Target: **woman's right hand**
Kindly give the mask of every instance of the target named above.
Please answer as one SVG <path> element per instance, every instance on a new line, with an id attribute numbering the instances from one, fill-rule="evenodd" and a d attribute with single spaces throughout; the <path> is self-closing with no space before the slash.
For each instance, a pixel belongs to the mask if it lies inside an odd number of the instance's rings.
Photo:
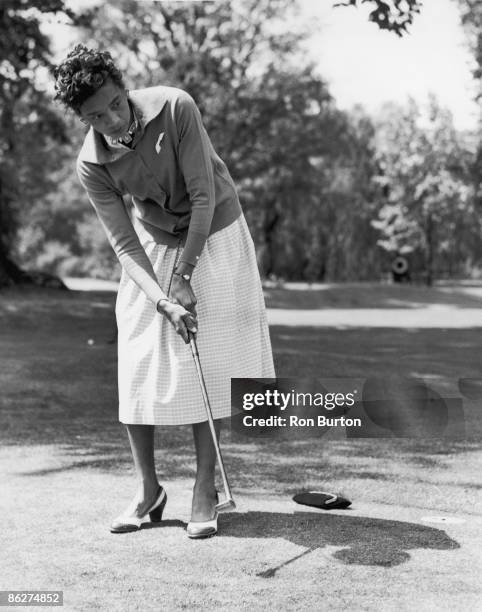
<path id="1" fill-rule="evenodd" d="M 187 310 L 180 304 L 166 300 L 161 300 L 156 304 L 157 311 L 165 316 L 174 327 L 176 331 L 183 339 L 186 344 L 189 344 L 189 332 L 195 334 L 197 331 L 197 321 L 196 314 Z"/>

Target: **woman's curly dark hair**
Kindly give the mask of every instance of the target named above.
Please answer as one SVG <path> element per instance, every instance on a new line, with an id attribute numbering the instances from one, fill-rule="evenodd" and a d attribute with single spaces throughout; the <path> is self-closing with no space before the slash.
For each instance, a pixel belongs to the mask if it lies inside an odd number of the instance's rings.
<path id="1" fill-rule="evenodd" d="M 120 87 L 124 87 L 122 73 L 115 65 L 109 52 L 90 49 L 81 44 L 77 44 L 64 60 L 53 68 L 53 74 L 56 80 L 55 85 L 56 94 L 55 98 L 71 109 L 78 113 L 82 104 L 100 88 L 105 82 L 109 78 Z"/>

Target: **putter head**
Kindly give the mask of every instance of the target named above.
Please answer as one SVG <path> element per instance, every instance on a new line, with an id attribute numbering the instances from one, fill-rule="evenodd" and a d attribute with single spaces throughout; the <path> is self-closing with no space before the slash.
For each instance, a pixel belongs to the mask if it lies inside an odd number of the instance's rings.
<path id="1" fill-rule="evenodd" d="M 215 510 L 219 513 L 223 512 L 227 512 L 236 508 L 236 504 L 232 498 L 229 498 L 224 501 L 219 503 L 215 506 Z"/>

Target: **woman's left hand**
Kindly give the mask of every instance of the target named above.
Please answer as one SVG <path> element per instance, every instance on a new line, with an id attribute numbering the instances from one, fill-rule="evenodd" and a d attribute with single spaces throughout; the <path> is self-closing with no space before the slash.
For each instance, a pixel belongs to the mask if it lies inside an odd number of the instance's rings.
<path id="1" fill-rule="evenodd" d="M 190 282 L 176 274 L 173 277 L 171 286 L 170 295 L 171 299 L 182 305 L 187 310 L 196 315 L 196 310 L 195 308 L 197 300 L 191 286 Z"/>

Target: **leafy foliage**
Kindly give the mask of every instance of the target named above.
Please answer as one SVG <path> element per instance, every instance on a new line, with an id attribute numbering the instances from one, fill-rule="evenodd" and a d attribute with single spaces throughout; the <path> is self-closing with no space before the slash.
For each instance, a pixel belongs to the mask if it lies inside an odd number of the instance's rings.
<path id="1" fill-rule="evenodd" d="M 58 165 L 60 157 L 59 144 L 65 144 L 67 139 L 63 121 L 52 105 L 38 79 L 39 75 L 46 72 L 50 68 L 49 41 L 40 28 L 42 16 L 46 14 L 62 14 L 75 23 L 79 23 L 72 11 L 65 7 L 63 0 L 4 0 L 0 6 L 0 28 L 2 35 L 0 42 L 0 128 L 2 135 L 0 142 L 0 285 L 26 277 L 10 257 L 19 222 L 20 212 L 30 207 L 38 196 L 52 189 L 54 185 L 49 176 L 50 171 Z"/>
<path id="2" fill-rule="evenodd" d="M 285 27 L 296 4 L 286 0 L 256 0 L 179 5 L 158 3 L 154 6 L 127 0 L 105 2 L 99 9 L 83 41 L 89 44 L 100 38 L 113 51 L 129 81 L 139 87 L 162 83 L 185 88 L 196 99 L 215 147 L 226 162 L 239 188 L 243 206 L 258 247 L 259 263 L 265 275 L 317 279 L 327 275 L 355 277 L 368 273 L 370 262 L 364 271 L 357 254 L 346 246 L 350 224 L 342 221 L 342 210 L 349 220 L 354 200 L 365 202 L 365 194 L 355 183 L 352 173 L 357 172 L 354 156 L 358 146 L 356 130 L 346 115 L 338 111 L 326 85 L 303 55 L 300 48 L 307 32 Z M 329 223 L 330 216 L 338 219 L 338 239 L 334 242 Z M 346 187 L 340 189 L 336 174 L 350 176 Z M 342 264 L 349 255 L 352 261 L 347 267 Z M 367 218 L 368 236 L 374 233 Z"/>
<path id="3" fill-rule="evenodd" d="M 474 77 L 482 82 L 482 4 L 477 0 L 458 0 L 461 13 L 461 20 L 468 36 L 468 41 L 474 57 L 475 62 Z M 482 97 L 482 88 L 479 94 L 479 98 Z"/>
<path id="4" fill-rule="evenodd" d="M 379 29 L 384 29 L 391 31 L 400 36 L 408 32 L 407 26 L 413 22 L 415 14 L 419 13 L 423 3 L 421 0 L 361 0 L 361 4 L 369 3 L 373 8 L 369 15 L 369 19 L 378 25 Z M 357 6 L 360 0 L 347 0 L 344 2 L 337 2 L 334 7 L 345 6 Z"/>
<path id="5" fill-rule="evenodd" d="M 478 92 L 476 97 L 481 109 L 481 118 L 482 116 L 482 4 L 477 0 L 458 0 L 461 13 L 461 20 L 467 35 L 468 45 L 472 52 L 474 60 L 473 76 L 478 84 Z M 478 132 L 478 146 L 477 151 L 472 168 L 472 179 L 475 191 L 476 202 L 482 212 L 482 124 L 480 122 Z"/>
<path id="6" fill-rule="evenodd" d="M 473 193 L 470 186 L 470 163 L 473 155 L 454 129 L 450 112 L 440 106 L 435 97 L 430 96 L 426 118 L 412 99 L 405 108 L 393 104 L 387 105 L 378 125 L 378 148 L 381 173 L 378 180 L 385 190 L 386 201 L 373 225 L 382 233 L 378 245 L 391 254 L 413 254 L 413 260 L 419 258 L 427 281 L 430 285 L 436 270 L 442 271 L 444 267 L 454 273 L 458 264 L 468 261 L 474 252 L 474 238 L 480 234 L 480 219 L 474 206 Z"/>
<path id="7" fill-rule="evenodd" d="M 311 280 L 347 280 L 379 278 L 386 256 L 405 251 L 427 271 L 427 278 L 437 270 L 457 273 L 480 262 L 479 224 L 470 176 L 473 156 L 454 129 L 449 115 L 432 99 L 429 124 L 422 125 L 416 105 L 388 107 L 375 127 L 360 107 L 349 113 L 339 111 L 324 80 L 320 78 L 301 50 L 307 32 L 292 26 L 296 4 L 289 0 L 220 0 L 214 3 L 144 3 L 133 0 L 106 0 L 84 17 L 78 37 L 88 44 L 109 48 L 131 87 L 165 84 L 185 88 L 197 101 L 213 143 L 233 174 L 256 245 L 261 271 L 266 276 Z M 0 15 L 12 44 L 0 43 L 1 119 L 5 136 L 0 145 L 0 225 L 5 249 L 29 268 L 40 266 L 52 272 L 118 278 L 120 268 L 93 211 L 77 181 L 73 163 L 83 137 L 83 129 L 72 116 L 62 116 L 41 87 L 37 76 L 49 69 L 49 48 L 39 26 L 43 11 L 65 9 L 62 2 L 7 1 L 0 6 Z M 419 8 L 419 3 L 369 1 L 377 11 L 389 6 L 391 14 L 378 25 L 401 34 Z M 79 25 L 79 18 L 67 11 L 65 15 Z"/>

